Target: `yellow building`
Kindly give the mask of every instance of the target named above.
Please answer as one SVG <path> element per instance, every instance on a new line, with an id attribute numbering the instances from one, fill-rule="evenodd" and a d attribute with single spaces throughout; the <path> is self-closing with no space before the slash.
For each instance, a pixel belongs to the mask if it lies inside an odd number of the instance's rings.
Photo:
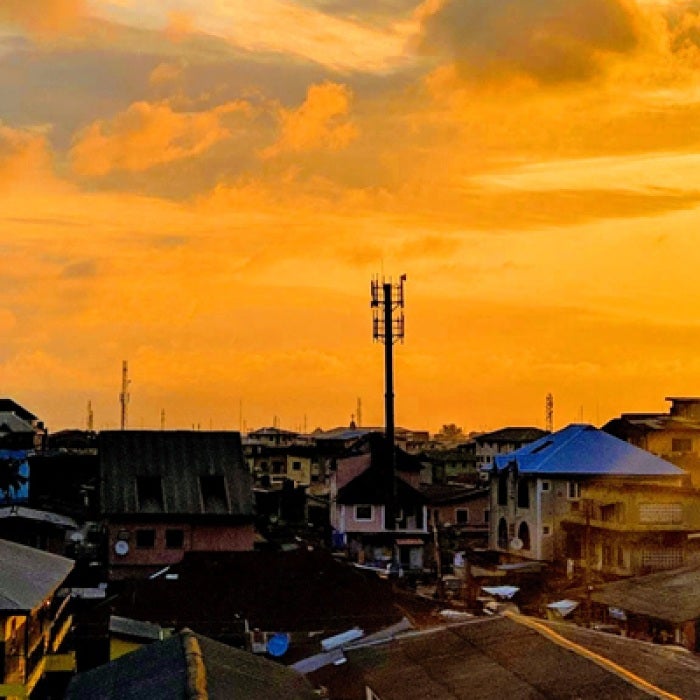
<path id="1" fill-rule="evenodd" d="M 58 597 L 57 592 L 74 566 L 74 562 L 67 558 L 0 539 L 0 638 L 3 664 L 0 668 L 0 697 L 13 698 L 29 698 L 46 672 L 74 670 L 74 655 L 58 655 L 72 624 L 69 606 L 70 596 Z"/>

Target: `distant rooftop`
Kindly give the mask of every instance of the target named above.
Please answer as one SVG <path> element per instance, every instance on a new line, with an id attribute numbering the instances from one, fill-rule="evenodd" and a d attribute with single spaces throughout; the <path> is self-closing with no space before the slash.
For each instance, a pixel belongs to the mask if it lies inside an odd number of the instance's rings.
<path id="1" fill-rule="evenodd" d="M 549 433 L 549 432 L 536 427 L 528 426 L 526 427 L 506 427 L 490 432 L 475 436 L 474 440 L 479 443 L 486 442 L 499 442 L 508 443 L 521 442 L 521 443 L 534 441 Z"/>

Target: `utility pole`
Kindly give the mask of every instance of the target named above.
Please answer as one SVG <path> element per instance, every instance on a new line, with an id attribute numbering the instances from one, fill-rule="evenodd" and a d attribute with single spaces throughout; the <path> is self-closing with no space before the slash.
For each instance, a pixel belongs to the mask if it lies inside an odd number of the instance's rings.
<path id="1" fill-rule="evenodd" d="M 553 433 L 554 411 L 554 399 L 552 394 L 548 393 L 546 397 L 546 413 L 545 428 L 548 432 Z"/>
<path id="2" fill-rule="evenodd" d="M 387 453 L 386 458 L 386 483 L 389 496 L 386 507 L 385 528 L 392 530 L 396 528 L 397 502 L 395 471 L 396 457 L 395 446 L 393 367 L 393 346 L 395 342 L 404 340 L 404 284 L 407 275 L 402 274 L 398 283 L 384 280 L 380 281 L 377 276 L 371 280 L 371 307 L 373 311 L 373 338 L 375 342 L 382 342 L 385 347 L 385 437 Z"/>
<path id="3" fill-rule="evenodd" d="M 585 530 L 584 534 L 585 564 L 584 576 L 586 599 L 585 621 L 587 629 L 591 627 L 592 609 L 591 593 L 592 589 L 591 578 L 591 559 L 590 555 L 591 535 L 591 519 L 592 501 L 589 499 L 583 499 L 585 518 Z"/>
<path id="4" fill-rule="evenodd" d="M 128 378 L 128 362 L 124 359 L 122 366 L 122 390 L 120 394 L 121 414 L 121 430 L 125 430 L 127 426 L 128 406 L 130 396 L 128 390 L 130 382 Z"/>

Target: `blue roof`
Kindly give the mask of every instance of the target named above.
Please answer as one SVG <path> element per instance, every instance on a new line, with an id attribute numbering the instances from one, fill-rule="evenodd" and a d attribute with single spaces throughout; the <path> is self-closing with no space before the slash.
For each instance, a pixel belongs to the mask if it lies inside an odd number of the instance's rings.
<path id="1" fill-rule="evenodd" d="M 626 476 L 683 476 L 687 472 L 654 455 L 587 424 L 571 424 L 561 430 L 546 436 L 515 451 L 495 456 L 495 467 L 500 471 L 515 462 L 520 473 L 556 475 L 560 474 Z"/>

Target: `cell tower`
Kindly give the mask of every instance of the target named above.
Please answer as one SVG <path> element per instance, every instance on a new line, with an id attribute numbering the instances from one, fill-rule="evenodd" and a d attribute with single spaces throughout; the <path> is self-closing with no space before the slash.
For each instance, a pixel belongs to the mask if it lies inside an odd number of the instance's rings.
<path id="1" fill-rule="evenodd" d="M 128 377 L 128 362 L 124 359 L 122 366 L 122 390 L 120 394 L 121 414 L 121 430 L 125 430 L 127 426 L 129 396 L 128 388 L 130 381 Z"/>
<path id="2" fill-rule="evenodd" d="M 553 432 L 554 401 L 552 393 L 548 393 L 546 397 L 546 415 L 545 428 L 549 433 Z"/>
<path id="3" fill-rule="evenodd" d="M 394 412 L 393 368 L 393 346 L 396 341 L 403 342 L 405 334 L 404 315 L 404 286 L 406 275 L 402 274 L 397 284 L 374 276 L 371 282 L 371 307 L 373 311 L 373 341 L 384 343 L 385 349 L 385 435 L 387 447 L 387 464 L 386 477 L 390 503 L 388 503 L 385 524 L 386 529 L 395 529 L 396 499 L 395 463 Z"/>
<path id="4" fill-rule="evenodd" d="M 87 430 L 91 432 L 94 430 L 94 416 L 91 402 L 92 401 L 88 400 L 87 407 Z"/>
<path id="5" fill-rule="evenodd" d="M 362 427 L 362 402 L 360 397 L 357 398 L 356 417 L 356 423 L 358 427 Z"/>

